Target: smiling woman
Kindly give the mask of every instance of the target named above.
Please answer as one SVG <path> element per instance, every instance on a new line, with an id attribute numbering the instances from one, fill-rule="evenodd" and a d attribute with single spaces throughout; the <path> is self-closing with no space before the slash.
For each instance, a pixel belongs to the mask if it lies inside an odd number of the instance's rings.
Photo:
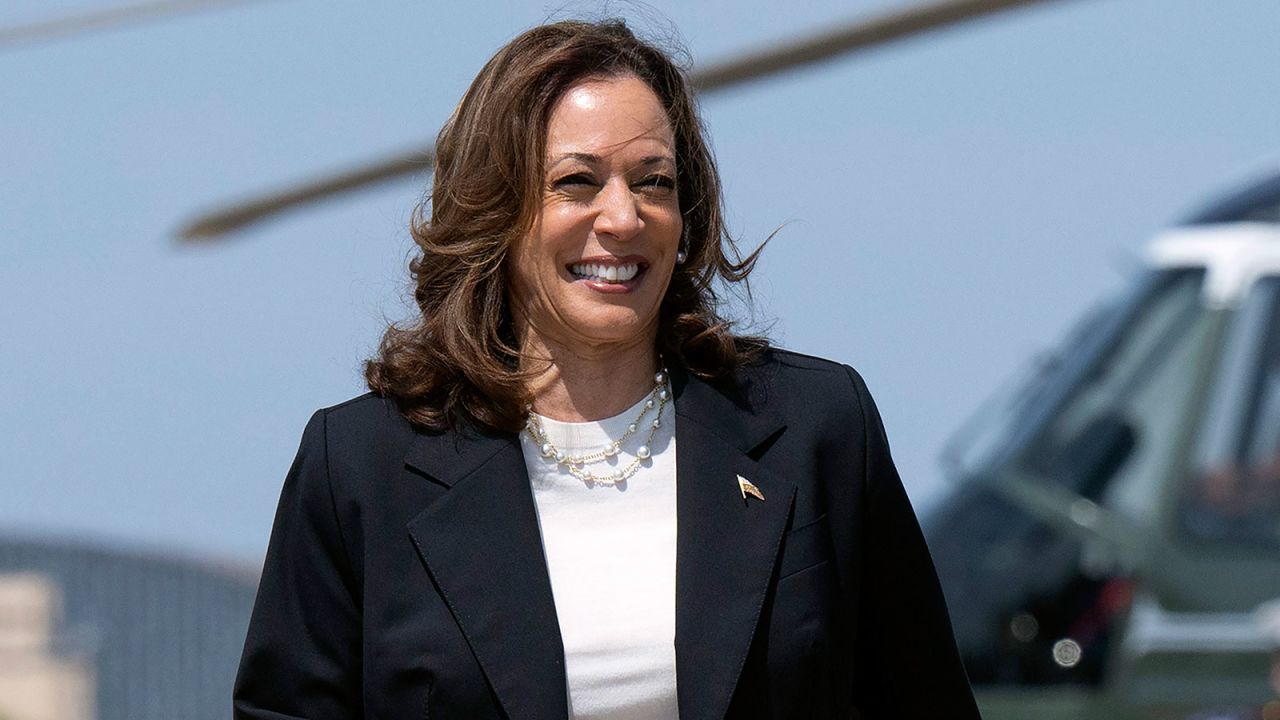
<path id="1" fill-rule="evenodd" d="M 631 74 L 583 82 L 570 88 L 553 109 L 547 131 L 547 182 L 541 207 L 531 232 L 517 242 L 510 268 L 513 312 L 522 361 L 531 372 L 568 353 L 605 359 L 609 364 L 633 354 L 645 372 L 636 374 L 642 385 L 607 395 L 590 408 L 567 402 L 564 419 L 585 420 L 617 414 L 647 389 L 643 384 L 651 372 L 660 309 L 679 253 L 682 222 L 675 179 L 677 173 L 673 132 L 660 101 L 644 81 Z"/>
<path id="2" fill-rule="evenodd" d="M 553 399 L 536 397 L 544 387 L 556 387 L 560 364 L 576 362 L 581 352 L 608 352 L 608 342 L 627 344 L 632 350 L 607 362 L 610 393 L 579 393 L 579 404 L 607 396 L 622 401 L 619 384 L 639 392 L 654 368 L 653 349 L 702 378 L 722 378 L 766 347 L 764 339 L 730 333 L 730 323 L 719 315 L 715 281 L 743 282 L 755 264 L 756 252 L 742 260 L 723 228 L 719 178 L 684 74 L 660 49 L 636 39 L 623 24 L 560 23 L 526 32 L 498 52 L 484 67 L 437 138 L 433 191 L 411 228 L 421 254 L 411 265 L 420 315 L 413 324 L 388 330 L 378 356 L 365 369 L 370 389 L 394 401 L 405 416 L 422 427 L 441 429 L 463 422 L 516 431 L 523 426 L 529 404 L 545 407 Z M 574 264 L 585 277 L 600 266 L 602 277 L 637 266 L 633 285 L 574 277 Z M 599 418 L 626 407 L 575 407 L 563 407 L 564 419 Z M 610 312 L 582 315 L 594 303 Z M 672 273 L 674 257 L 681 252 L 686 260 Z"/>
<path id="3" fill-rule="evenodd" d="M 878 413 L 861 378 L 848 366 L 770 348 L 763 339 L 736 335 L 719 312 L 713 283 L 745 281 L 756 255 L 740 258 L 723 229 L 719 182 L 685 77 L 669 57 L 618 22 L 565 22 L 531 29 L 500 50 L 479 74 L 440 136 L 429 220 L 421 212 L 412 229 L 421 252 L 411 264 L 420 316 L 408 325 L 390 328 L 366 372 L 371 393 L 313 415 L 284 488 L 235 691 L 236 718 L 810 718 L 976 718 L 928 551 L 893 465 Z"/>

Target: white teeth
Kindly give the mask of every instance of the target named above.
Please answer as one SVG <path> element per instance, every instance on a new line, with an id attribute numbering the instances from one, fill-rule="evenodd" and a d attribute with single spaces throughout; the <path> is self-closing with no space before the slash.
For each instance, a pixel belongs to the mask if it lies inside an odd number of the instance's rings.
<path id="1" fill-rule="evenodd" d="M 580 263 L 571 266 L 570 270 L 576 276 L 594 281 L 615 283 L 628 281 L 634 278 L 639 272 L 639 264 L 617 265 L 608 265 L 600 263 Z"/>

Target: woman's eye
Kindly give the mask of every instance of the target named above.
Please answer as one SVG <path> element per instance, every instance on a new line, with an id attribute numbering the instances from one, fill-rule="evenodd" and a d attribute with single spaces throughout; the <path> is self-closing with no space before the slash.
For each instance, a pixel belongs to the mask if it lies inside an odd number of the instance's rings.
<path id="1" fill-rule="evenodd" d="M 576 173 L 565 176 L 558 179 L 553 183 L 554 187 L 569 187 L 593 185 L 595 180 L 588 175 L 583 173 Z"/>
<path id="2" fill-rule="evenodd" d="M 640 187 L 648 189 L 660 189 L 669 190 L 675 188 L 675 180 L 670 176 L 658 174 L 644 178 L 639 184 Z"/>

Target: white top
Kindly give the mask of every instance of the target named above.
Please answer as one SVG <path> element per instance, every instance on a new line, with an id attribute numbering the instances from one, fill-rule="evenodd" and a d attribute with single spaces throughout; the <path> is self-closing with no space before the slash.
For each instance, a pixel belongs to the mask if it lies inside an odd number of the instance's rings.
<path id="1" fill-rule="evenodd" d="M 520 435 L 536 507 L 565 654 L 570 720 L 674 720 L 677 716 L 675 654 L 676 462 L 674 405 L 669 401 L 662 410 L 661 423 L 651 442 L 651 455 L 631 478 L 615 486 L 585 483 L 553 460 L 542 457 L 526 431 Z M 558 448 L 574 456 L 598 450 L 622 435 L 643 407 L 644 399 L 618 416 L 596 422 L 564 423 L 538 416 L 547 437 Z M 628 438 L 617 457 L 584 467 L 597 475 L 626 467 L 645 440 L 656 410 L 648 410 L 635 434 Z"/>

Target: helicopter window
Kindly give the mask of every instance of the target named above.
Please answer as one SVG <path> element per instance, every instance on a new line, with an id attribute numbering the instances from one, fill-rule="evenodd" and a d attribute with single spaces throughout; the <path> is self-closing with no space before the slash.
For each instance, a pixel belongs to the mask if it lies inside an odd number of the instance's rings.
<path id="1" fill-rule="evenodd" d="M 1101 340 L 1113 332 L 1112 328 L 1123 313 L 1125 305 L 1118 301 L 1111 301 L 1094 308 L 1078 321 L 1058 347 L 1033 358 L 1017 377 L 985 401 L 974 414 L 947 442 L 942 451 L 940 460 L 951 476 L 960 479 L 970 479 L 978 476 L 984 466 L 994 461 L 998 453 L 1011 446 L 1019 431 L 1026 426 L 1053 389 L 1053 381 L 1072 371 L 1076 365 L 1086 361 L 1096 352 Z"/>
<path id="2" fill-rule="evenodd" d="M 1193 401 L 1198 361 L 1210 337 L 1210 316 L 1201 301 L 1202 271 L 1170 271 L 1146 298 L 1077 386 L 1067 394 L 1048 424 L 1026 448 L 1016 463 L 1018 469 L 1060 483 L 1077 493 L 1136 518 L 1147 518 L 1159 494 L 1159 480 L 1167 469 L 1165 465 L 1181 435 L 1187 404 Z"/>
<path id="3" fill-rule="evenodd" d="M 1180 519 L 1185 530 L 1198 538 L 1269 548 L 1280 546 L 1280 278 L 1269 278 L 1256 284 L 1236 314 L 1225 347 L 1219 377 L 1214 386 L 1206 428 L 1193 462 L 1192 480 L 1180 506 Z"/>

